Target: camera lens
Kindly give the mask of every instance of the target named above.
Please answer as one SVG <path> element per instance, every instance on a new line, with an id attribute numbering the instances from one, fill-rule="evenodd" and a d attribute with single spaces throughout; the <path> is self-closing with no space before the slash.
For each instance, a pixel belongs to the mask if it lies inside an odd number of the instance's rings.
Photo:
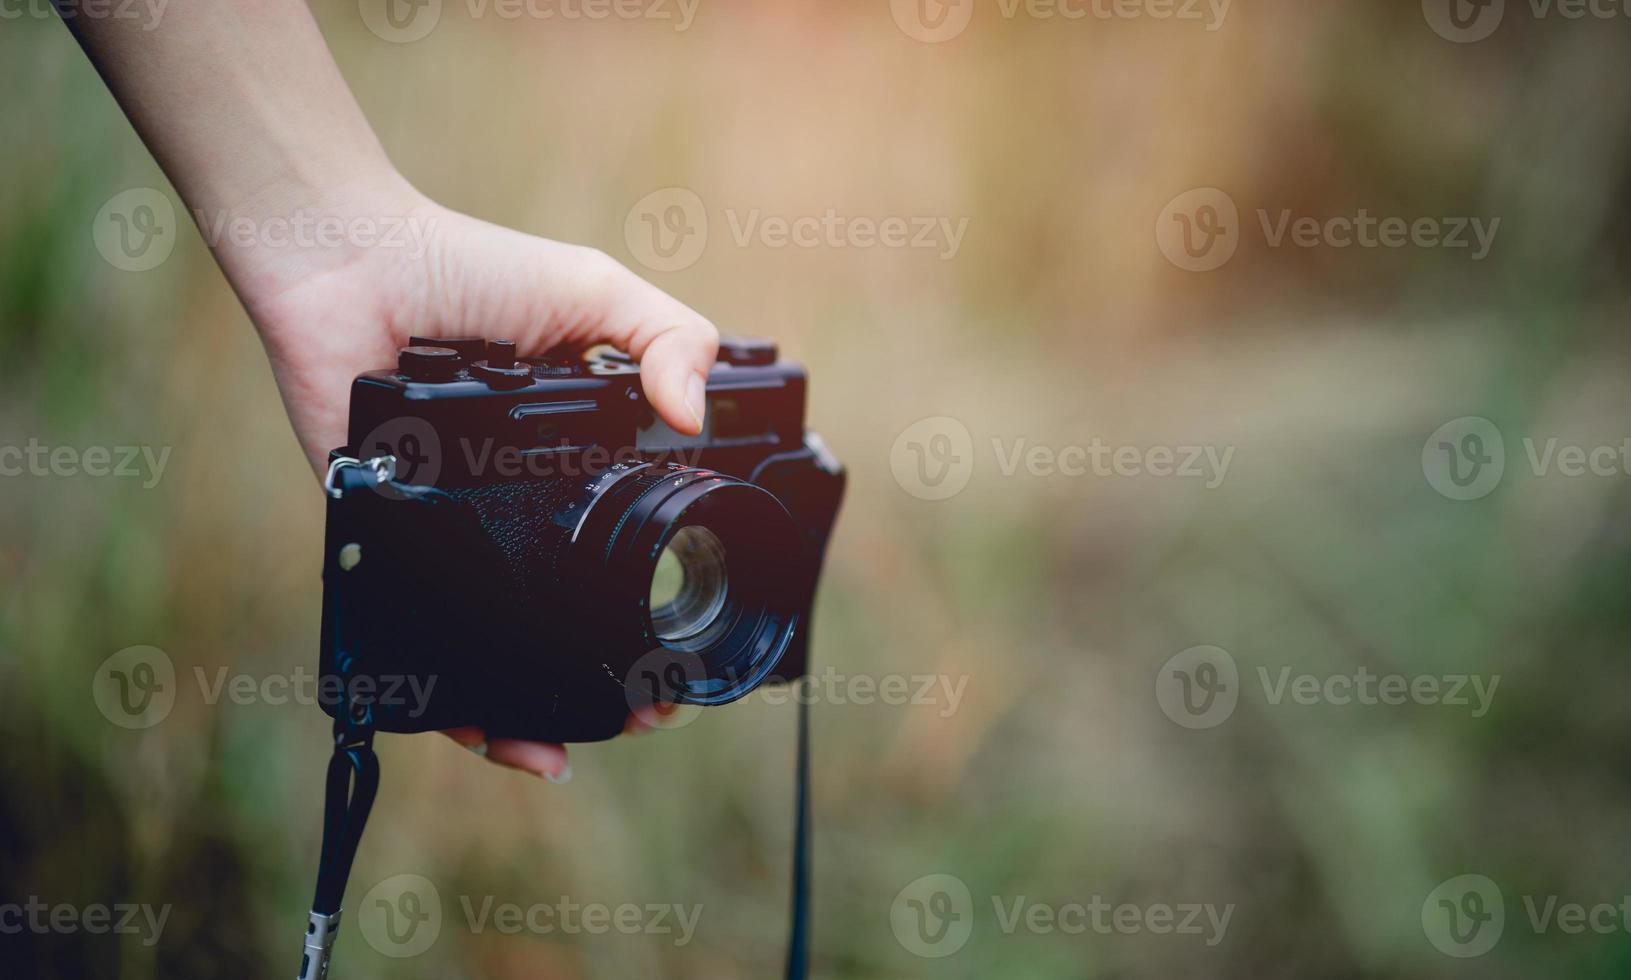
<path id="1" fill-rule="evenodd" d="M 728 591 L 728 582 L 725 549 L 718 536 L 704 526 L 691 525 L 679 528 L 659 557 L 652 579 L 650 602 L 652 625 L 657 638 L 667 644 L 706 645 L 713 627 L 721 627 Z"/>
<path id="2" fill-rule="evenodd" d="M 611 470 L 588 487 L 589 498 L 551 523 L 574 529 L 558 581 L 572 596 L 572 608 L 604 672 L 627 683 L 631 668 L 651 656 L 683 667 L 684 680 L 652 693 L 661 699 L 693 704 L 723 704 L 741 697 L 762 683 L 783 657 L 799 624 L 801 601 L 809 589 L 798 527 L 778 499 L 758 486 L 712 471 L 666 464 L 638 464 Z"/>

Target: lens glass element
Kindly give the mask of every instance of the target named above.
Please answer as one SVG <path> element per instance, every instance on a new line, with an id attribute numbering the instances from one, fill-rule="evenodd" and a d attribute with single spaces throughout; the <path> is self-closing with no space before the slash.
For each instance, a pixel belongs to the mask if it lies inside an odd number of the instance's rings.
<path id="1" fill-rule="evenodd" d="M 676 532 L 659 558 L 650 589 L 650 607 L 653 628 L 659 640 L 676 644 L 696 639 L 715 625 L 725 607 L 728 591 L 725 549 L 718 536 L 705 527 L 689 524 Z"/>

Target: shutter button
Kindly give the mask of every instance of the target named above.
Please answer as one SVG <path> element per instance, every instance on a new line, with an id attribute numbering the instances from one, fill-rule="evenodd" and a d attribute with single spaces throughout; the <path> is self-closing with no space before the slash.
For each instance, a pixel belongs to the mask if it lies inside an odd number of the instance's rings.
<path id="1" fill-rule="evenodd" d="M 512 341 L 494 341 L 488 345 L 488 357 L 484 360 L 478 360 L 471 364 L 469 369 L 472 376 L 484 382 L 496 390 L 518 389 L 529 385 L 533 379 L 532 366 L 518 361 L 515 356 L 516 344 Z"/>

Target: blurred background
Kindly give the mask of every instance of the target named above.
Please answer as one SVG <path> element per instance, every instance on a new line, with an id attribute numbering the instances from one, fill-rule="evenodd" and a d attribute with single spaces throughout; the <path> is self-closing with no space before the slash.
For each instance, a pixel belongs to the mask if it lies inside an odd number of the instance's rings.
<path id="1" fill-rule="evenodd" d="M 449 0 L 426 31 L 365 1 L 313 5 L 342 70 L 400 169 L 433 198 L 492 221 L 609 251 L 731 332 L 769 335 L 811 371 L 809 418 L 851 474 L 817 609 L 815 661 L 841 680 L 907 678 L 906 704 L 830 695 L 814 706 L 815 974 L 823 977 L 1586 977 L 1631 970 L 1631 785 L 1626 770 L 1631 395 L 1627 333 L 1631 111 L 1623 97 L 1631 21 L 1529 5 L 1372 4 L 1125 4 L 647 1 L 610 16 L 522 14 Z M 70 37 L 38 4 L 0 21 L 0 446 L 147 450 L 128 477 L 22 471 L 0 482 L 0 902 L 70 907 L 59 926 L 0 933 L 7 977 L 290 976 L 317 856 L 328 719 L 265 683 L 316 671 L 322 508 L 249 323 L 175 195 Z M 479 763 L 440 737 L 381 737 L 384 784 L 354 872 L 335 969 L 343 978 L 779 977 L 786 927 L 794 710 L 758 696 L 663 732 L 572 749 L 574 779 L 562 787 Z M 694 935 L 496 928 L 482 907 L 555 905 L 695 907 Z M 171 252 L 155 267 L 131 272 L 97 245 L 115 197 L 147 187 L 173 203 Z M 369 897 L 424 880 L 437 925 L 422 951 L 369 930 Z M 707 231 L 675 262 L 641 238 L 642 208 L 701 207 Z M 1365 248 L 1325 222 L 1362 213 L 1443 232 Z M 89 935 L 96 904 L 163 910 L 163 928 Z M 157 714 L 120 714 L 141 663 L 158 669 Z M 1413 685 L 1401 704 L 1340 697 L 1367 676 Z M 919 245 L 877 243 L 855 219 L 906 221 Z M 762 223 L 774 218 L 839 229 L 787 243 Z"/>

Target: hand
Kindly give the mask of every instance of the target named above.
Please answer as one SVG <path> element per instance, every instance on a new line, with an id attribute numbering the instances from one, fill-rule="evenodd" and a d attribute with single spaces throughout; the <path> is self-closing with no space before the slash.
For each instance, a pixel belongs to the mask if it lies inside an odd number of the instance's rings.
<path id="1" fill-rule="evenodd" d="M 394 364 L 397 350 L 413 335 L 513 339 L 524 356 L 565 344 L 580 348 L 608 342 L 640 360 L 642 385 L 655 410 L 676 430 L 695 435 L 702 428 L 705 377 L 716 356 L 718 333 L 709 322 L 599 251 L 534 237 L 447 210 L 418 194 L 394 177 L 370 182 L 367 190 L 332 192 L 297 209 L 308 220 L 316 213 L 341 220 L 346 227 L 408 227 L 402 247 L 293 243 L 277 247 L 216 242 L 217 254 L 259 330 L 296 435 L 316 473 L 325 470 L 329 449 L 345 444 L 349 391 L 356 374 Z M 562 782 L 571 774 L 563 745 L 486 737 L 478 728 L 463 728 L 445 733 L 489 760 Z M 651 728 L 652 719 L 629 719 L 631 731 Z"/>

